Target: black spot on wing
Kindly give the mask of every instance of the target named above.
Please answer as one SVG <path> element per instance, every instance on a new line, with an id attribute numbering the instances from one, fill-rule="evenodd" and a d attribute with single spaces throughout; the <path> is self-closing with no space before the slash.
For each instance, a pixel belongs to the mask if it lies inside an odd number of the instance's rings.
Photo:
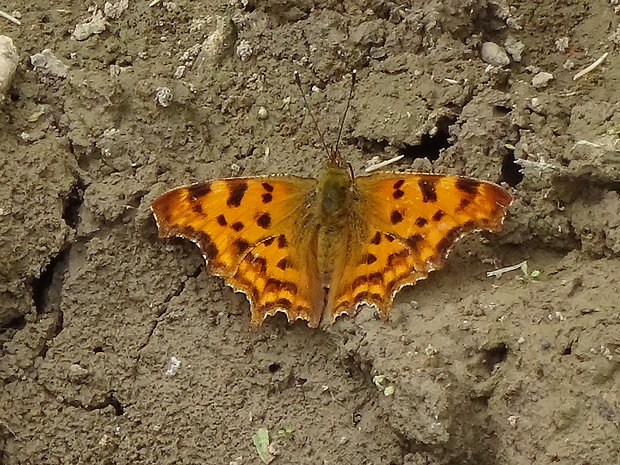
<path id="1" fill-rule="evenodd" d="M 380 295 L 376 293 L 372 293 L 367 291 L 363 291 L 355 295 L 354 300 L 356 302 L 362 302 L 362 301 L 370 303 L 380 303 L 382 299 Z"/>
<path id="2" fill-rule="evenodd" d="M 427 219 L 422 217 L 418 217 L 415 222 L 416 226 L 421 227 L 426 226 L 424 225 L 428 224 L 428 220 Z"/>
<path id="3" fill-rule="evenodd" d="M 458 239 L 468 232 L 473 231 L 476 227 L 476 223 L 473 221 L 469 221 L 460 226 L 457 226 L 449 230 L 444 237 L 438 242 L 437 247 L 437 251 L 435 257 L 436 260 L 441 260 L 447 255 L 451 248 Z"/>
<path id="4" fill-rule="evenodd" d="M 475 179 L 467 178 L 459 178 L 456 183 L 456 187 L 460 190 L 470 195 L 477 194 L 479 189 L 478 189 L 481 183 Z"/>
<path id="5" fill-rule="evenodd" d="M 291 294 L 296 294 L 298 289 L 296 284 L 292 282 L 287 281 L 283 281 L 273 278 L 269 278 L 265 284 L 264 291 L 266 293 L 270 292 L 274 292 L 285 291 Z"/>
<path id="6" fill-rule="evenodd" d="M 471 198 L 463 197 L 459 203 L 459 205 L 456 210 L 458 212 L 460 212 L 464 210 L 470 205 L 472 201 Z"/>
<path id="7" fill-rule="evenodd" d="M 230 190 L 228 199 L 227 200 L 227 205 L 230 207 L 239 207 L 248 188 L 247 182 L 243 181 L 231 181 L 229 187 Z"/>
<path id="8" fill-rule="evenodd" d="M 401 251 L 390 254 L 387 261 L 388 266 L 393 266 L 397 265 L 404 264 L 406 263 L 406 259 L 410 252 L 406 249 L 402 249 Z"/>
<path id="9" fill-rule="evenodd" d="M 269 228 L 271 224 L 271 216 L 267 213 L 263 213 L 258 216 L 258 217 L 256 221 L 257 225 L 262 228 L 265 229 Z"/>
<path id="10" fill-rule="evenodd" d="M 231 228 L 237 232 L 241 231 L 245 227 L 243 223 L 239 221 L 237 221 L 231 225 Z"/>
<path id="11" fill-rule="evenodd" d="M 408 246 L 415 251 L 417 250 L 420 244 L 424 239 L 422 235 L 420 234 L 416 234 L 407 238 L 405 241 Z"/>
<path id="12" fill-rule="evenodd" d="M 219 225 L 221 226 L 225 226 L 228 224 L 226 219 L 224 215 L 222 214 L 220 214 L 216 219 Z"/>
<path id="13" fill-rule="evenodd" d="M 238 239 L 233 242 L 233 243 L 237 250 L 237 254 L 241 254 L 247 250 L 250 246 L 250 244 L 246 241 L 242 239 Z"/>
<path id="14" fill-rule="evenodd" d="M 432 217 L 432 220 L 435 221 L 439 221 L 444 217 L 446 213 L 442 210 L 440 209 L 436 211 Z"/>
<path id="15" fill-rule="evenodd" d="M 219 253 L 218 249 L 212 241 L 211 237 L 207 233 L 200 231 L 196 231 L 191 228 L 191 232 L 188 232 L 188 237 L 195 237 L 204 255 L 207 259 L 211 260 L 217 257 Z"/>
<path id="16" fill-rule="evenodd" d="M 424 203 L 433 202 L 437 202 L 436 188 L 437 180 L 434 178 L 423 178 L 419 180 L 418 185 L 422 193 L 422 199 Z"/>
<path id="17" fill-rule="evenodd" d="M 200 184 L 195 184 L 188 187 L 188 194 L 191 200 L 195 201 L 208 194 L 211 192 L 211 187 L 210 183 L 198 183 Z"/>
<path id="18" fill-rule="evenodd" d="M 371 243 L 375 245 L 379 245 L 381 241 L 382 234 L 381 233 L 377 231 L 376 233 L 371 240 Z"/>
<path id="19" fill-rule="evenodd" d="M 356 290 L 355 289 L 363 285 L 368 284 L 375 285 L 379 285 L 383 284 L 383 276 L 380 272 L 376 272 L 366 275 L 360 276 L 355 279 L 352 284 L 352 289 Z"/>
<path id="20" fill-rule="evenodd" d="M 394 191 L 393 195 L 394 199 L 399 199 L 403 197 L 404 195 L 404 191 L 398 189 Z"/>
<path id="21" fill-rule="evenodd" d="M 390 222 L 391 220 L 392 224 L 396 224 L 402 222 L 403 218 L 402 214 L 397 210 L 393 210 L 390 215 Z"/>
<path id="22" fill-rule="evenodd" d="M 267 262 L 265 258 L 261 257 L 257 257 L 252 260 L 252 262 L 256 265 L 258 272 L 262 273 L 266 272 L 266 268 Z"/>
<path id="23" fill-rule="evenodd" d="M 286 310 L 291 310 L 292 306 L 292 302 L 288 299 L 284 298 L 280 298 L 276 300 L 264 303 L 261 307 L 262 311 L 268 310 L 271 309 L 280 308 Z"/>

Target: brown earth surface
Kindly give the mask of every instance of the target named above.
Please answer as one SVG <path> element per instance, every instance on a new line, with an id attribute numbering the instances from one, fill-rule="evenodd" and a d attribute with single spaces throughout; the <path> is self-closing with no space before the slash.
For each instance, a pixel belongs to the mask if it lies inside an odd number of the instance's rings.
<path id="1" fill-rule="evenodd" d="M 262 464 L 251 437 L 262 428 L 268 430 L 273 464 L 512 464 L 620 464 L 620 20 L 616 1 L 516 1 L 434 0 L 429 2 L 272 0 L 130 2 L 107 5 L 64 1 L 5 2 L 1 8 L 20 17 L 21 27 L 0 17 L 0 34 L 12 37 L 21 61 L 0 110 L 0 380 L 0 464 Z M 159 240 L 149 205 L 156 196 L 175 186 L 219 177 L 284 173 L 314 177 L 326 158 L 292 75 L 297 69 L 329 144 L 333 143 L 349 89 L 351 69 L 358 69 L 358 82 L 340 148 L 358 174 L 375 158 L 405 157 L 389 168 L 466 175 L 503 183 L 515 198 L 501 233 L 469 236 L 455 247 L 444 269 L 397 295 L 389 323 L 379 320 L 368 307 L 326 329 L 311 329 L 304 323 L 289 324 L 281 313 L 256 330 L 250 328 L 248 302 L 205 271 L 199 250 L 186 240 Z M 528 266 L 493 279 L 486 272 L 525 261 Z M 574 81 L 574 75 L 608 52 L 598 68 Z M 481 52 L 486 41 L 499 45 L 490 58 Z M 30 56 L 50 50 L 46 60 Z"/>

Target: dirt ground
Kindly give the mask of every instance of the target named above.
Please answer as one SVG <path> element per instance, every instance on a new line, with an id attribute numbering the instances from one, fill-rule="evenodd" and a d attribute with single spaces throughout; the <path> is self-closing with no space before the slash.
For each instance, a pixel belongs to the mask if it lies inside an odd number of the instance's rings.
<path id="1" fill-rule="evenodd" d="M 0 380 L 0 464 L 261 464 L 252 436 L 262 429 L 269 431 L 268 458 L 275 464 L 495 465 L 514 464 L 607 465 L 620 463 L 620 18 L 618 1 L 434 0 L 428 2 L 271 0 L 120 2 L 3 2 L 2 9 L 19 17 L 21 26 L 0 17 L 0 33 L 13 39 L 19 54 L 19 67 L 0 109 Z M 176 186 L 219 177 L 284 173 L 314 177 L 326 158 L 292 75 L 297 70 L 329 144 L 334 143 L 354 68 L 358 70 L 358 82 L 340 148 L 358 174 L 374 160 L 405 156 L 389 168 L 466 175 L 503 183 L 515 198 L 501 234 L 476 234 L 458 243 L 443 270 L 398 294 L 390 322 L 382 322 L 369 308 L 326 329 L 311 329 L 304 323 L 288 324 L 281 313 L 252 331 L 248 302 L 205 271 L 200 251 L 186 240 L 160 240 L 148 205 L 161 193 Z M 527 266 L 492 278 L 486 272 L 527 261 Z M 575 81 L 573 76 L 608 52 L 600 66 Z"/>

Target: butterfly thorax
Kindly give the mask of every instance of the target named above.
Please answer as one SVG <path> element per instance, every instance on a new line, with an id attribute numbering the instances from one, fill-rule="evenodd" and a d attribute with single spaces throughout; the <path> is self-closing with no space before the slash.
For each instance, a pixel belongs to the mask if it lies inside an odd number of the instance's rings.
<path id="1" fill-rule="evenodd" d="M 319 175 L 315 208 L 319 222 L 317 253 L 319 268 L 323 273 L 323 284 L 329 283 L 334 269 L 336 251 L 342 251 L 348 235 L 346 230 L 350 225 L 355 197 L 353 180 L 348 170 L 334 165 L 324 168 Z"/>

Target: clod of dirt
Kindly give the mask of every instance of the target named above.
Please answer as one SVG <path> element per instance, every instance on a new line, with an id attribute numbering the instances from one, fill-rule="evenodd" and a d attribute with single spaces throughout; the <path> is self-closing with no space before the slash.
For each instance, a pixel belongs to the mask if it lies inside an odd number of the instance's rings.
<path id="1" fill-rule="evenodd" d="M 517 40 L 510 36 L 505 40 L 504 47 L 506 51 L 512 58 L 516 62 L 520 62 L 522 58 L 522 53 L 525 48 L 525 46 L 522 42 Z"/>
<path id="2" fill-rule="evenodd" d="M 196 58 L 194 65 L 194 69 L 199 69 L 206 64 L 209 65 L 217 62 L 225 55 L 227 51 L 234 43 L 236 39 L 236 33 L 234 25 L 231 19 L 227 17 L 219 16 L 215 18 L 216 25 L 215 29 L 204 41 L 200 47 L 200 52 Z"/>
<path id="3" fill-rule="evenodd" d="M 6 98 L 4 96 L 10 85 L 18 64 L 19 59 L 16 47 L 13 44 L 12 39 L 6 36 L 0 36 L 0 103 Z"/>
<path id="4" fill-rule="evenodd" d="M 128 0 L 120 0 L 115 3 L 106 2 L 103 9 L 106 17 L 113 19 L 118 19 L 122 14 L 128 7 Z"/>
<path id="5" fill-rule="evenodd" d="M 102 11 L 97 9 L 89 20 L 76 26 L 72 35 L 73 38 L 79 41 L 85 40 L 92 35 L 100 34 L 105 30 L 107 26 L 107 22 Z"/>
<path id="6" fill-rule="evenodd" d="M 497 44 L 493 42 L 486 42 L 482 44 L 481 51 L 481 57 L 483 61 L 494 66 L 501 67 L 505 66 L 510 64 L 510 59 L 505 51 L 502 47 Z"/>
<path id="7" fill-rule="evenodd" d="M 40 53 L 35 54 L 30 57 L 31 63 L 35 71 L 39 72 L 44 75 L 62 78 L 66 78 L 68 73 L 68 66 L 63 63 L 54 55 L 50 49 L 45 49 Z"/>

